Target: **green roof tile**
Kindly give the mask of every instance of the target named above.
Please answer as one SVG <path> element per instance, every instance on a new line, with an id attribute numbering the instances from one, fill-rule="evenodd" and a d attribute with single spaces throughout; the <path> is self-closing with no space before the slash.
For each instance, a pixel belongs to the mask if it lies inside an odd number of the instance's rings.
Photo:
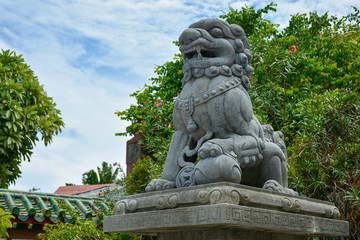
<path id="1" fill-rule="evenodd" d="M 109 210 L 102 198 L 96 198 L 68 195 L 63 195 L 47 193 L 33 192 L 20 191 L 4 189 L 0 189 L 0 207 L 4 209 L 7 212 L 15 216 L 17 218 L 13 222 L 25 222 L 31 219 L 33 219 L 40 224 L 44 222 L 50 222 L 54 223 L 59 220 L 62 220 L 69 223 L 73 222 L 72 216 L 58 205 L 57 199 L 58 200 L 62 201 L 67 205 L 77 211 L 82 218 L 88 218 L 98 222 L 97 216 L 95 211 L 100 209 L 104 210 Z M 94 201 L 100 201 L 100 208 L 94 206 Z"/>

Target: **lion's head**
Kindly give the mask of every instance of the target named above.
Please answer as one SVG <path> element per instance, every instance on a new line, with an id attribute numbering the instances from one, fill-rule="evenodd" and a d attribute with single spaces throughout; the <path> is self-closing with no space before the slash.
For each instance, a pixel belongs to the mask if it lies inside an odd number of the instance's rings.
<path id="1" fill-rule="evenodd" d="M 211 78 L 220 74 L 225 76 L 234 75 L 241 78 L 243 84 L 246 89 L 250 89 L 249 78 L 253 71 L 253 69 L 250 64 L 252 57 L 249 44 L 245 36 L 244 30 L 238 25 L 228 23 L 218 19 L 204 19 L 190 25 L 179 37 L 180 50 L 183 55 L 184 61 L 183 69 L 184 75 L 182 82 L 184 84 L 194 77 L 199 77 L 205 75 Z"/>

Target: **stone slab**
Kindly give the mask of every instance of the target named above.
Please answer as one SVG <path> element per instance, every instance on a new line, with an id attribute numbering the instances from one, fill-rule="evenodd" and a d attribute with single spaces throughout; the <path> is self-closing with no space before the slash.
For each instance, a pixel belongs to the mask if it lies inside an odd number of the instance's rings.
<path id="1" fill-rule="evenodd" d="M 116 215 L 106 217 L 104 221 L 104 232 L 111 232 L 145 234 L 163 236 L 174 234 L 181 239 L 189 239 L 180 237 L 193 231 L 194 235 L 205 236 L 210 229 L 220 231 L 220 236 L 222 229 L 232 230 L 226 236 L 236 231 L 248 232 L 244 235 L 269 233 L 258 239 L 276 239 L 274 234 L 286 235 L 297 236 L 348 236 L 349 232 L 348 222 L 339 220 L 339 210 L 331 203 L 303 197 L 274 192 L 232 183 L 216 183 L 183 188 L 179 188 L 123 197 L 116 204 L 115 209 Z"/>
<path id="2" fill-rule="evenodd" d="M 179 231 L 179 229 L 196 230 L 216 228 L 232 228 L 237 229 L 252 230 L 260 232 L 268 231 L 272 232 L 296 235 L 331 236 L 347 236 L 349 232 L 348 222 L 339 220 L 332 219 L 278 211 L 224 203 L 218 203 L 218 204 L 199 206 L 144 212 L 106 217 L 104 223 L 104 232 L 115 232 L 145 234 L 154 234 L 164 232 Z"/>
<path id="3" fill-rule="evenodd" d="M 293 212 L 312 216 L 316 216 L 330 218 L 340 218 L 339 210 L 332 203 L 309 198 L 280 193 L 239 184 L 223 182 L 217 183 L 200 185 L 182 188 L 177 188 L 124 197 L 119 200 L 115 207 L 116 214 L 122 214 L 136 212 L 157 210 L 198 205 L 203 205 L 221 203 L 226 203 L 238 205 L 242 205 L 288 212 Z"/>

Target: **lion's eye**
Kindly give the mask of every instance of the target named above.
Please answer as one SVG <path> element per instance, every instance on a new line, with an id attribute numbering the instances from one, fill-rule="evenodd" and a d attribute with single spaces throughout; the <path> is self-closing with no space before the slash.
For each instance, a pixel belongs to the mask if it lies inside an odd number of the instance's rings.
<path id="1" fill-rule="evenodd" d="M 211 29 L 210 28 L 209 32 L 212 36 L 217 38 L 219 37 L 223 37 L 223 33 L 222 29 L 218 27 L 215 27 Z"/>

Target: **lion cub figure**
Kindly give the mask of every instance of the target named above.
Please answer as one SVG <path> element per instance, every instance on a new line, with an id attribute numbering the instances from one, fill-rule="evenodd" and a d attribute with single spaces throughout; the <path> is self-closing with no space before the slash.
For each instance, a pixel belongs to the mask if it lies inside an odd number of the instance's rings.
<path id="1" fill-rule="evenodd" d="M 251 87 L 249 78 L 254 71 L 250 64 L 252 57 L 249 44 L 245 36 L 244 30 L 238 25 L 228 23 L 218 19 L 205 19 L 194 23 L 184 30 L 179 38 L 180 48 L 184 60 L 183 70 L 184 76 L 182 80 L 183 88 L 174 104 L 173 121 L 175 130 L 168 153 L 161 179 L 155 179 L 146 187 L 146 191 L 151 191 L 225 181 L 226 182 L 239 183 L 285 193 L 297 194 L 288 188 L 286 163 L 287 164 L 286 150 L 282 133 L 274 131 L 270 125 L 262 126 L 254 115 L 251 101 L 248 92 Z"/>

